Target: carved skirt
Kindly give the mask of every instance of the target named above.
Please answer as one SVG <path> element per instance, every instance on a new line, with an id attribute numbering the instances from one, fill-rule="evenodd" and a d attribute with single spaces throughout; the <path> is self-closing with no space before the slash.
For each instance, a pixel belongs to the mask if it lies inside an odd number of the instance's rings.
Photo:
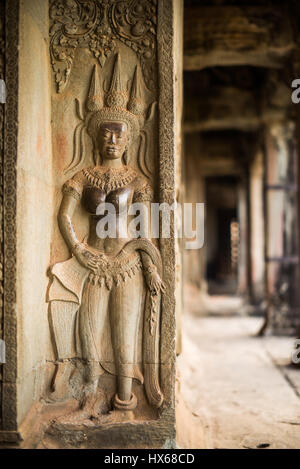
<path id="1" fill-rule="evenodd" d="M 80 342 L 82 357 L 86 360 L 98 362 L 104 370 L 112 374 L 135 378 L 142 382 L 143 378 L 140 370 L 141 360 L 141 347 L 142 341 L 141 320 L 143 316 L 144 292 L 144 281 L 142 272 L 140 269 L 125 281 L 113 282 L 108 289 L 106 284 L 98 282 L 89 278 L 85 285 L 80 308 L 78 314 L 78 334 Z"/>
<path id="2" fill-rule="evenodd" d="M 143 376 L 141 372 L 142 352 L 142 323 L 145 298 L 145 287 L 140 256 L 138 252 L 128 253 L 124 250 L 113 259 L 103 255 L 97 274 L 93 273 L 79 264 L 75 257 L 55 265 L 52 269 L 53 279 L 49 292 L 49 301 L 51 301 L 51 312 L 52 326 L 56 344 L 58 359 L 79 358 L 100 363 L 100 373 L 106 371 L 112 374 L 135 378 L 143 383 Z"/>

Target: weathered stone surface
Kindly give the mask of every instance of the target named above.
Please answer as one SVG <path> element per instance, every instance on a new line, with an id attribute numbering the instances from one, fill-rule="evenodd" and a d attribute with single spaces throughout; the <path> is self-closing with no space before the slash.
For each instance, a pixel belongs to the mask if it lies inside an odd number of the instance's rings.
<path id="1" fill-rule="evenodd" d="M 16 391 L 17 368 L 16 291 L 16 186 L 16 170 L 18 123 L 18 22 L 19 18 L 18 1 L 5 2 L 5 75 L 7 90 L 7 98 L 5 108 L 4 150 L 3 173 L 4 180 L 3 191 L 3 230 L 4 242 L 3 249 L 4 257 L 3 312 L 3 338 L 6 343 L 6 363 L 3 370 L 2 397 L 2 430 L 12 432 L 17 429 L 17 414 Z"/>
<path id="2" fill-rule="evenodd" d="M 47 38 L 48 32 L 48 13 L 47 2 L 42 3 L 37 0 L 30 0 L 20 3 L 20 35 L 19 64 L 18 135 L 17 186 L 17 207 L 16 220 L 17 260 L 16 264 L 17 286 L 16 308 L 18 319 L 18 384 L 17 388 L 18 410 L 18 424 L 22 421 L 32 405 L 40 398 L 45 389 L 46 359 L 51 360 L 50 335 L 48 327 L 48 309 L 45 299 L 48 280 L 47 273 L 49 263 L 53 215 L 52 151 L 51 146 L 50 73 Z"/>
<path id="3" fill-rule="evenodd" d="M 4 340 L 3 339 L 3 321 L 4 317 L 3 312 L 3 246 L 3 178 L 3 172 L 2 170 L 4 158 L 4 107 L 2 103 L 0 106 L 0 159 L 2 163 L 1 165 L 0 180 L 0 220 L 1 224 L 0 237 L 0 306 L 0 339 Z M 0 78 L 5 81 L 5 5 L 3 1 L 0 6 Z M 2 403 L 2 395 L 3 367 L 4 366 L 0 365 L 0 403 Z M 0 429 L 2 425 L 2 411 L 0 411 Z"/>

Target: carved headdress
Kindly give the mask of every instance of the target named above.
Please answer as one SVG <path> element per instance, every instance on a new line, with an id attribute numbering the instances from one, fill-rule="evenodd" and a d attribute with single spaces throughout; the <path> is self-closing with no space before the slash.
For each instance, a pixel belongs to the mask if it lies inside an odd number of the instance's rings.
<path id="1" fill-rule="evenodd" d="M 115 61 L 109 90 L 102 95 L 96 65 L 93 71 L 91 84 L 86 105 L 88 111 L 92 112 L 88 125 L 88 132 L 94 140 L 97 136 L 98 130 L 102 122 L 111 121 L 118 121 L 125 122 L 128 127 L 130 135 L 130 140 L 134 140 L 139 136 L 144 112 L 144 107 L 141 98 L 141 94 L 139 86 L 138 68 L 136 66 L 133 78 L 130 95 L 130 97 L 124 89 L 121 77 L 121 72 L 120 55 L 117 53 Z"/>
<path id="2" fill-rule="evenodd" d="M 96 165 L 99 160 L 97 139 L 99 132 L 99 128 L 103 122 L 112 121 L 123 122 L 127 124 L 129 132 L 128 138 L 130 142 L 134 141 L 140 136 L 142 142 L 139 147 L 138 161 L 142 172 L 148 177 L 150 172 L 145 162 L 147 148 L 146 139 L 146 132 L 142 130 L 145 123 L 145 104 L 142 99 L 140 71 L 137 65 L 133 75 L 129 94 L 126 90 L 122 81 L 121 65 L 120 54 L 118 53 L 115 58 L 112 75 L 108 90 L 104 90 L 100 83 L 97 65 L 94 65 L 92 73 L 90 86 L 87 99 L 85 113 L 81 108 L 80 101 L 76 99 L 78 115 L 81 121 L 77 126 L 75 130 L 74 147 L 74 153 L 72 162 L 66 170 L 67 173 L 75 170 L 84 162 L 83 137 L 83 132 L 87 131 L 88 135 L 92 138 L 94 149 L 94 160 Z M 151 120 L 153 116 L 154 103 L 152 103 L 147 121 Z"/>

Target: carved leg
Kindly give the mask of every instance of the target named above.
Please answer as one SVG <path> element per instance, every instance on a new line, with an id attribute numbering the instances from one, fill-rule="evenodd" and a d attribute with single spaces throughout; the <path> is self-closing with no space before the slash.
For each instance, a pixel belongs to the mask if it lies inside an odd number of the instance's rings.
<path id="1" fill-rule="evenodd" d="M 113 346 L 116 366 L 118 377 L 118 390 L 114 400 L 114 406 L 116 409 L 131 410 L 135 408 L 137 403 L 136 398 L 132 392 L 132 379 L 136 353 L 136 346 L 139 321 L 141 317 L 141 308 L 143 297 L 143 292 L 144 284 L 142 272 L 137 272 L 133 278 L 121 283 L 119 286 L 113 287 L 110 300 L 110 316 Z"/>
<path id="2" fill-rule="evenodd" d="M 51 399 L 57 400 L 55 399 L 61 400 L 68 397 L 70 392 L 69 387 L 69 379 L 73 369 L 73 367 L 69 360 L 70 358 L 75 357 L 74 336 L 75 338 L 75 318 L 79 305 L 73 302 L 57 301 L 59 300 L 50 302 L 49 311 L 49 319 L 55 353 L 57 361 L 51 385 Z"/>
<path id="3" fill-rule="evenodd" d="M 130 399 L 131 395 L 132 382 L 132 378 L 130 378 L 122 376 L 118 376 L 118 395 L 120 399 L 121 400 L 125 401 Z"/>
<path id="4" fill-rule="evenodd" d="M 71 375 L 73 369 L 72 364 L 68 361 L 61 361 L 56 363 L 55 371 L 52 379 L 51 386 L 51 399 L 57 400 L 61 400 L 67 398 L 69 394 L 68 382 Z"/>
<path id="5" fill-rule="evenodd" d="M 108 303 L 109 293 L 105 288 L 98 285 L 94 285 L 89 282 L 85 284 L 79 315 L 79 334 L 82 353 L 82 358 L 86 361 L 84 378 L 86 383 L 84 391 L 84 396 L 81 404 L 81 408 L 86 408 L 91 407 L 94 415 L 96 406 L 95 401 L 95 395 L 97 391 L 98 380 L 100 373 L 99 364 L 100 360 L 98 348 L 99 344 L 99 339 L 102 333 L 108 308 Z"/>

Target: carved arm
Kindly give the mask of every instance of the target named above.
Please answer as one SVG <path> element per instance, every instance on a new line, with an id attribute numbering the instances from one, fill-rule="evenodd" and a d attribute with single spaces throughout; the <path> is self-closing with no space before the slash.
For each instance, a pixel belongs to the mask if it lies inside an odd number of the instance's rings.
<path id="1" fill-rule="evenodd" d="M 72 222 L 72 218 L 76 209 L 78 202 L 72 195 L 64 194 L 60 207 L 58 218 L 58 222 L 61 233 L 66 243 L 70 249 L 73 254 L 76 247 L 80 242 L 77 236 Z"/>

